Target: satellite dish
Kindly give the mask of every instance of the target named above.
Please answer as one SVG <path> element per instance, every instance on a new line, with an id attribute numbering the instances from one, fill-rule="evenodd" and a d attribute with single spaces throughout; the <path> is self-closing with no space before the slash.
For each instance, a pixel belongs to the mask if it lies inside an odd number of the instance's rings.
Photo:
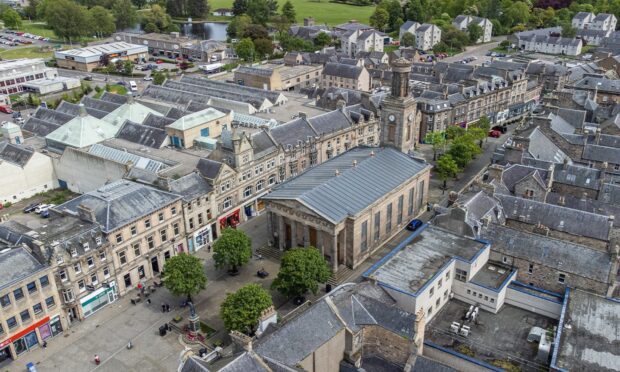
<path id="1" fill-rule="evenodd" d="M 144 40 L 143 43 L 144 45 L 148 45 L 149 44 L 148 40 Z"/>

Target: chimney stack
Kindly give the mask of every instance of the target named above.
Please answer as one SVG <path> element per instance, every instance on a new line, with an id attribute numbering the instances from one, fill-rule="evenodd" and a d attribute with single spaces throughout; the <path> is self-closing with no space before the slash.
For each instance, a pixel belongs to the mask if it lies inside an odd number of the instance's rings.
<path id="1" fill-rule="evenodd" d="M 231 331 L 229 335 L 233 344 L 242 349 L 247 351 L 251 351 L 252 349 L 252 338 L 240 332 L 236 331 Z"/>
<path id="2" fill-rule="evenodd" d="M 92 208 L 90 208 L 83 204 L 78 204 L 77 209 L 78 215 L 81 220 L 93 223 L 97 223 L 96 219 L 95 212 Z"/>

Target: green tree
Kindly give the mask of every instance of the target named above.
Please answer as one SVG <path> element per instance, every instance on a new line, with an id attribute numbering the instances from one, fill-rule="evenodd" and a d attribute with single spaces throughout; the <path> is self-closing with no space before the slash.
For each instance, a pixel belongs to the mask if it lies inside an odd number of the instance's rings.
<path id="1" fill-rule="evenodd" d="M 117 30 L 121 30 L 133 27 L 137 22 L 138 19 L 136 11 L 132 4 L 131 0 L 115 0 L 112 5 L 111 10 L 114 16 Z"/>
<path id="2" fill-rule="evenodd" d="M 442 30 L 442 41 L 451 48 L 461 50 L 463 50 L 465 46 L 469 45 L 470 41 L 468 34 L 458 29 L 451 25 L 449 25 Z"/>
<path id="3" fill-rule="evenodd" d="M 209 6 L 207 0 L 187 0 L 186 8 L 187 10 L 187 16 L 195 18 L 206 18 L 209 12 Z"/>
<path id="4" fill-rule="evenodd" d="M 447 179 L 456 176 L 459 170 L 458 164 L 455 161 L 450 154 L 443 154 L 437 162 L 434 169 L 436 174 L 438 175 L 439 179 L 443 181 L 443 189 L 445 190 L 447 187 Z"/>
<path id="5" fill-rule="evenodd" d="M 330 36 L 326 33 L 322 31 L 316 36 L 315 40 L 314 38 L 314 43 L 317 47 L 321 48 L 323 47 L 331 44 L 332 40 L 331 36 Z"/>
<path id="6" fill-rule="evenodd" d="M 29 4 L 24 9 L 24 16 L 29 19 L 34 20 L 38 18 L 37 12 L 37 8 L 40 2 L 39 0 L 31 0 L 27 3 Z"/>
<path id="7" fill-rule="evenodd" d="M 283 4 L 282 9 L 282 16 L 284 16 L 291 23 L 295 23 L 296 21 L 296 13 L 293 5 L 290 0 L 288 0 Z"/>
<path id="8" fill-rule="evenodd" d="M 147 3 L 147 0 L 132 0 L 133 5 L 134 5 L 139 9 L 143 8 Z"/>
<path id="9" fill-rule="evenodd" d="M 55 0 L 41 3 L 42 9 L 44 11 L 45 19 L 49 27 L 54 31 L 56 35 L 62 39 L 66 39 L 70 42 L 81 37 L 85 36 L 90 33 L 90 15 L 85 7 L 78 5 L 74 2 L 69 0 Z"/>
<path id="10" fill-rule="evenodd" d="M 154 23 L 150 22 L 148 23 L 146 23 L 143 27 L 144 32 L 149 33 L 159 33 L 160 31 L 159 29 Z"/>
<path id="11" fill-rule="evenodd" d="M 561 33 L 562 37 L 570 38 L 574 38 L 576 35 L 576 29 L 572 26 L 570 22 L 563 22 L 561 25 L 562 31 Z"/>
<path id="12" fill-rule="evenodd" d="M 201 290 L 206 289 L 207 279 L 203 265 L 200 259 L 194 256 L 180 252 L 180 254 L 172 257 L 165 262 L 162 276 L 164 285 L 169 291 L 178 296 L 186 295 L 188 301 L 191 301 L 191 296 L 198 294 Z"/>
<path id="13" fill-rule="evenodd" d="M 261 59 L 265 58 L 265 56 L 270 56 L 273 52 L 273 44 L 270 39 L 261 38 L 253 41 L 256 53 L 259 57 Z"/>
<path id="14" fill-rule="evenodd" d="M 280 269 L 278 275 L 272 284 L 272 288 L 278 291 L 288 298 L 299 298 L 309 291 L 316 294 L 319 288 L 319 283 L 324 283 L 331 277 L 331 272 L 328 265 L 320 251 L 312 246 L 307 248 L 294 248 L 287 251 L 282 258 Z"/>
<path id="15" fill-rule="evenodd" d="M 238 38 L 243 36 L 247 27 L 252 24 L 252 20 L 247 14 L 242 14 L 242 15 L 234 17 L 232 21 L 228 24 L 227 29 L 227 35 L 232 38 Z M 285 28 L 288 29 L 288 26 Z"/>
<path id="16" fill-rule="evenodd" d="M 278 36 L 281 39 L 285 34 L 286 36 L 291 25 L 291 23 L 287 18 L 282 15 L 276 15 L 271 18 L 271 25 L 277 30 Z"/>
<path id="17" fill-rule="evenodd" d="M 131 75 L 133 71 L 133 62 L 129 60 L 127 60 L 123 62 L 123 71 L 125 75 Z"/>
<path id="18" fill-rule="evenodd" d="M 239 35 L 240 37 L 245 38 L 249 38 L 252 40 L 261 39 L 259 38 L 264 38 L 268 39 L 269 37 L 268 31 L 266 27 L 262 25 L 258 24 L 249 24 L 245 29 L 243 33 L 244 34 Z"/>
<path id="19" fill-rule="evenodd" d="M 166 13 L 166 10 L 159 5 L 154 4 L 148 12 L 145 11 L 141 12 L 142 16 L 141 21 L 143 28 L 150 23 L 156 26 L 159 32 L 166 31 L 170 32 L 177 27 L 173 23 L 170 15 Z"/>
<path id="20" fill-rule="evenodd" d="M 225 266 L 230 267 L 229 273 L 236 273 L 238 267 L 246 263 L 250 260 L 252 254 L 251 245 L 251 239 L 241 230 L 231 228 L 227 228 L 222 231 L 221 237 L 214 243 L 214 255 L 213 257 L 217 268 Z"/>
<path id="21" fill-rule="evenodd" d="M 403 11 L 399 0 L 380 0 L 382 1 L 376 6 L 385 10 L 388 14 L 388 20 L 387 22 L 389 30 L 394 31 L 398 31 L 403 22 Z"/>
<path id="22" fill-rule="evenodd" d="M 416 40 L 415 35 L 409 32 L 405 32 L 402 37 L 401 41 L 401 45 L 405 47 L 412 47 L 412 48 L 416 46 Z"/>
<path id="23" fill-rule="evenodd" d="M 457 125 L 449 125 L 446 129 L 446 136 L 448 140 L 452 141 L 460 137 L 465 134 L 465 129 Z"/>
<path id="24" fill-rule="evenodd" d="M 474 143 L 475 138 L 470 135 L 465 134 L 461 136 L 453 140 L 453 141 L 448 152 L 452 157 L 459 167 L 461 169 L 465 168 L 474 158 L 478 154 L 482 151 L 479 146 Z"/>
<path id="25" fill-rule="evenodd" d="M 280 46 L 286 51 L 306 51 L 310 52 L 315 50 L 314 44 L 312 42 L 296 37 L 295 37 L 286 34 L 281 36 L 280 42 Z"/>
<path id="26" fill-rule="evenodd" d="M 252 337 L 256 331 L 261 314 L 265 310 L 273 305 L 272 298 L 264 288 L 258 284 L 248 284 L 236 291 L 227 295 L 220 308 L 220 314 L 225 326 L 228 331 L 238 331 Z"/>
<path id="27" fill-rule="evenodd" d="M 520 1 L 516 1 L 504 10 L 503 18 L 505 23 L 510 26 L 514 26 L 518 24 L 524 24 L 528 23 L 530 12 L 530 7 L 527 3 Z"/>
<path id="28" fill-rule="evenodd" d="M 270 3 L 266 0 L 247 0 L 247 14 L 252 18 L 253 22 L 258 24 L 265 25 L 269 19 L 272 12 L 270 7 Z"/>
<path id="29" fill-rule="evenodd" d="M 488 131 L 489 130 L 485 131 L 481 128 L 475 126 L 471 126 L 473 127 L 468 128 L 467 132 L 472 138 L 473 139 L 478 141 L 479 145 L 479 147 L 482 147 L 483 140 L 485 140 L 488 136 Z"/>
<path id="30" fill-rule="evenodd" d="M 233 5 L 233 13 L 235 16 L 239 16 L 243 14 L 247 13 L 248 5 L 248 0 L 234 0 Z"/>
<path id="31" fill-rule="evenodd" d="M 438 132 L 427 132 L 424 138 L 424 142 L 428 144 L 432 144 L 433 154 L 433 160 L 436 160 L 437 156 L 437 152 L 445 147 L 446 141 L 446 136 L 444 132 Z"/>
<path id="32" fill-rule="evenodd" d="M 389 18 L 389 14 L 388 13 L 385 9 L 377 7 L 372 15 L 371 14 L 370 21 L 370 25 L 380 30 L 384 31 L 388 25 Z"/>
<path id="33" fill-rule="evenodd" d="M 432 16 L 432 10 L 428 0 L 408 0 L 406 11 L 407 19 L 416 21 L 420 23 L 424 23 L 430 20 Z"/>
<path id="34" fill-rule="evenodd" d="M 486 133 L 488 133 L 490 131 L 491 127 L 491 123 L 488 117 L 484 116 L 480 118 L 476 124 L 476 127 L 480 128 Z"/>
<path id="35" fill-rule="evenodd" d="M 480 38 L 482 37 L 484 32 L 481 26 L 477 25 L 479 24 L 470 23 L 467 28 L 468 38 L 469 36 L 469 41 L 473 44 L 477 43 Z"/>
<path id="36" fill-rule="evenodd" d="M 106 9 L 101 6 L 94 6 L 89 10 L 91 21 L 92 31 L 99 37 L 108 36 L 115 32 L 116 28 L 114 18 L 110 11 Z"/>
<path id="37" fill-rule="evenodd" d="M 13 9 L 9 8 L 2 13 L 2 20 L 4 24 L 5 27 L 12 29 L 16 29 L 20 28 L 22 24 L 22 20 L 19 14 Z"/>
<path id="38" fill-rule="evenodd" d="M 164 82 L 166 78 L 166 77 L 162 72 L 158 71 L 157 71 L 153 73 L 152 74 L 153 80 L 153 84 L 156 85 L 162 85 Z"/>

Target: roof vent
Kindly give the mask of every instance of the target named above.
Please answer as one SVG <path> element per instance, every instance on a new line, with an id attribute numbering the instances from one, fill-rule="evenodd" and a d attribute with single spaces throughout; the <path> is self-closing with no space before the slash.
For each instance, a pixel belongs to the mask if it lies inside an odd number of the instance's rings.
<path id="1" fill-rule="evenodd" d="M 337 168 L 335 171 L 335 175 L 337 178 L 340 174 L 339 170 Z"/>
<path id="2" fill-rule="evenodd" d="M 356 167 L 357 165 L 357 160 L 353 160 L 353 167 Z"/>
<path id="3" fill-rule="evenodd" d="M 373 157 L 374 157 L 375 153 L 373 149 L 370 153 L 370 156 Z"/>

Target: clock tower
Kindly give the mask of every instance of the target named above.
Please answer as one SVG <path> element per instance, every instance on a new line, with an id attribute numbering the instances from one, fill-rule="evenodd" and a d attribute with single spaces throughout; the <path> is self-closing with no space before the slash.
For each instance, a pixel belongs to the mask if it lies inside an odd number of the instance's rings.
<path id="1" fill-rule="evenodd" d="M 413 149 L 419 138 L 419 128 L 420 118 L 416 109 L 416 101 L 409 93 L 409 74 L 411 71 L 411 62 L 403 58 L 398 58 L 392 62 L 392 76 L 391 91 L 390 95 L 383 100 L 381 107 L 381 146 L 393 146 L 406 153 Z"/>

